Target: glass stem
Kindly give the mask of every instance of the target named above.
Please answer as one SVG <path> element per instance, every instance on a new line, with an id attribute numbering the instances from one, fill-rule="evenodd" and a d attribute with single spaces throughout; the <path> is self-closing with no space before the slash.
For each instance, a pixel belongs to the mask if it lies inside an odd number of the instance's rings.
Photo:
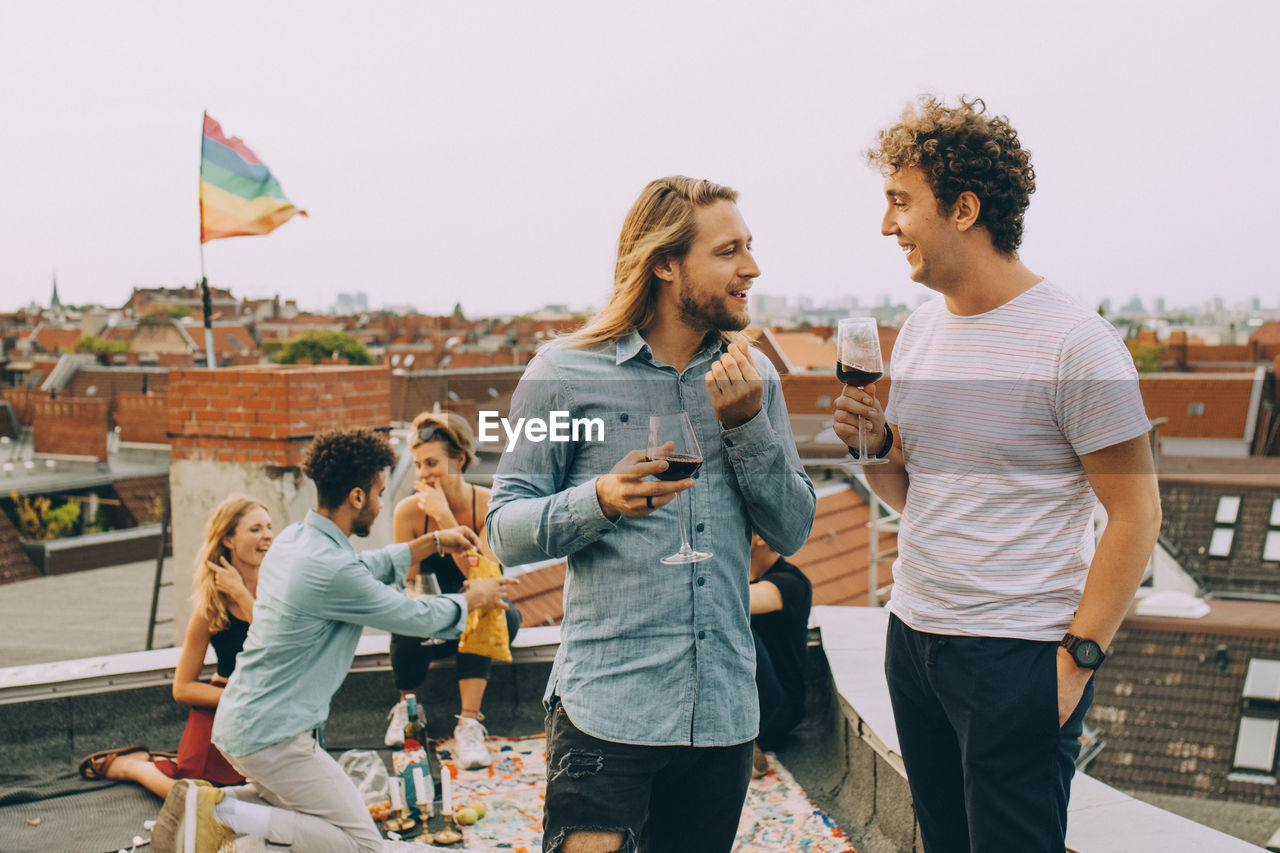
<path id="1" fill-rule="evenodd" d="M 867 457 L 866 434 L 864 427 L 864 420 L 863 416 L 859 415 L 859 459 L 864 461 Z"/>
<path id="2" fill-rule="evenodd" d="M 683 511 L 683 505 L 682 500 L 683 496 L 683 492 L 677 492 L 677 509 L 681 541 L 680 554 L 687 554 L 692 552 L 686 532 L 686 523 Z"/>

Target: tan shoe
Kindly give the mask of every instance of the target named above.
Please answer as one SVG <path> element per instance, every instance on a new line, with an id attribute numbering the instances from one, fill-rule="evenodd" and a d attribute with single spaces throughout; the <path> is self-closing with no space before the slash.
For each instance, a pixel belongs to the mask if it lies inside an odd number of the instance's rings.
<path id="1" fill-rule="evenodd" d="M 229 853 L 235 850 L 235 832 L 214 817 L 214 806 L 223 799 L 225 792 L 202 780 L 178 780 L 166 799 L 152 832 L 151 846 L 154 853 Z"/>

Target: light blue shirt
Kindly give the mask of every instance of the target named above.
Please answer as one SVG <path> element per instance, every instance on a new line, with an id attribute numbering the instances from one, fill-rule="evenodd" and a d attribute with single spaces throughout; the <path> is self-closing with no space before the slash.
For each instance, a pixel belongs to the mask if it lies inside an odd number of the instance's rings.
<path id="1" fill-rule="evenodd" d="M 524 437 L 499 461 L 486 525 L 492 550 L 508 565 L 568 556 L 561 643 L 545 696 L 558 695 L 574 724 L 589 735 L 609 741 L 645 745 L 727 746 L 755 739 L 759 723 L 754 647 L 749 624 L 749 545 L 753 528 L 780 554 L 792 554 L 807 540 L 817 500 L 797 454 L 776 369 L 758 350 L 751 353 L 764 381 L 762 409 L 749 423 L 723 430 L 712 407 L 703 376 L 723 350 L 718 341 L 701 350 L 682 372 L 657 360 L 640 334 L 636 332 L 594 350 L 549 346 L 530 362 L 513 397 L 511 417 L 549 418 L 552 411 L 568 411 L 571 418 L 601 418 L 604 438 L 581 431 L 577 441 L 532 441 Z M 669 566 L 659 561 L 679 548 L 676 500 L 645 517 L 606 519 L 596 496 L 594 483 L 629 451 L 646 449 L 649 415 L 687 411 L 705 460 L 691 489 L 682 494 L 693 547 L 715 555 L 699 563 Z"/>
<path id="2" fill-rule="evenodd" d="M 303 521 L 288 526 L 274 541 L 261 566 L 253 617 L 244 648 L 218 704 L 212 735 L 213 742 L 228 755 L 245 756 L 322 725 L 328 717 L 331 698 L 347 676 L 364 625 L 409 636 L 458 637 L 465 626 L 467 606 L 463 595 L 447 595 L 419 601 L 408 598 L 402 591 L 411 556 L 407 543 L 359 553 L 330 519 L 309 510 Z"/>

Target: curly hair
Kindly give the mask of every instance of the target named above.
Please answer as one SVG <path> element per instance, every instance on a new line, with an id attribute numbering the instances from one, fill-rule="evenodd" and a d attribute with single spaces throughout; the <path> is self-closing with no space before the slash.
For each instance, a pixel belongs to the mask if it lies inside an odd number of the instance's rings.
<path id="1" fill-rule="evenodd" d="M 379 472 L 395 464 L 396 456 L 385 436 L 366 428 L 328 430 L 318 435 L 313 441 L 303 461 L 302 472 L 316 484 L 320 507 L 331 510 L 339 508 L 354 488 L 370 489 Z"/>
<path id="2" fill-rule="evenodd" d="M 1030 161 L 1030 152 L 1022 147 L 1007 116 L 987 116 L 985 102 L 961 96 L 959 106 L 951 109 L 931 95 L 920 96 L 918 107 L 907 106 L 898 123 L 878 133 L 877 144 L 866 152 L 867 159 L 886 175 L 903 168 L 920 168 L 935 194 L 940 214 L 951 210 L 962 192 L 972 191 L 981 202 L 977 224 L 986 229 L 997 252 L 1014 257 L 1022 239 L 1025 213 L 1035 186 L 1035 173 Z"/>

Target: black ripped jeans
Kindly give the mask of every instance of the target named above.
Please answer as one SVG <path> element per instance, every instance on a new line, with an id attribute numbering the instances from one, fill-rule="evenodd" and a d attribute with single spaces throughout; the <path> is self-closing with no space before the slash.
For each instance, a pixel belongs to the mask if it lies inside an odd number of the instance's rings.
<path id="1" fill-rule="evenodd" d="M 543 826 L 543 853 L 558 853 L 568 835 L 576 831 L 621 832 L 624 838 L 618 851 L 645 853 L 714 853 L 731 851 L 750 779 L 752 742 L 727 747 L 641 746 L 600 740 L 577 730 L 559 702 L 554 699 L 547 717 L 547 788 Z"/>

